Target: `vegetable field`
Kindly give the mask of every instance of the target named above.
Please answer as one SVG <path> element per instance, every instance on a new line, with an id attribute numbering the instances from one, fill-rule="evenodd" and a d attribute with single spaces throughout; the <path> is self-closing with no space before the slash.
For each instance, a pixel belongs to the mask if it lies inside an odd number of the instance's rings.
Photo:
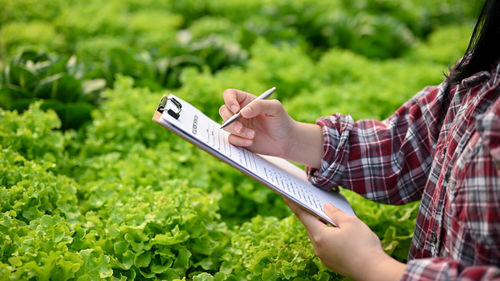
<path id="1" fill-rule="evenodd" d="M 479 5 L 470 0 L 229 0 L 225 1 L 195 0 L 106 0 L 0 0 L 0 280 L 340 280 L 344 278 L 327 269 L 315 255 L 304 228 L 278 195 L 152 122 L 151 118 L 161 95 L 170 92 L 190 102 L 217 121 L 224 88 L 237 88 L 257 94 L 275 85 L 278 89 L 275 95 L 296 120 L 314 122 L 316 118 L 338 112 L 352 115 L 355 120 L 365 118 L 383 119 L 425 86 L 439 84 L 450 66 L 464 54 Z M 347 190 L 342 190 L 357 214 L 380 237 L 385 251 L 400 261 L 406 261 L 419 202 L 403 206 L 389 206 L 372 203 Z"/>

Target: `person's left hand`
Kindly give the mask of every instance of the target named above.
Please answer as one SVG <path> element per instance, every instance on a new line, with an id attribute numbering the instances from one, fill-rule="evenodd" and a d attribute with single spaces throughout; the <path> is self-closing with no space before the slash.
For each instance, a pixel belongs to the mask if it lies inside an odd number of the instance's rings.
<path id="1" fill-rule="evenodd" d="M 327 267 L 345 276 L 358 280 L 399 280 L 404 271 L 405 265 L 388 256 L 383 250 L 379 238 L 371 231 L 369 227 L 356 217 L 347 214 L 336 208 L 332 204 L 326 203 L 324 209 L 325 213 L 337 224 L 337 227 L 332 227 L 327 225 L 295 203 L 285 198 L 285 201 L 295 214 L 303 223 L 314 248 L 316 254 Z"/>

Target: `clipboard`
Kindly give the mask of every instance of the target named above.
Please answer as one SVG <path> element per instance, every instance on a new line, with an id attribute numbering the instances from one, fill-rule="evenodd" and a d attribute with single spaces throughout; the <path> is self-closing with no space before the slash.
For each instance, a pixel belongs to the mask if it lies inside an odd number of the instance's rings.
<path id="1" fill-rule="evenodd" d="M 219 124 L 208 117 L 189 103 L 171 94 L 172 95 L 163 95 L 154 113 L 152 120 L 167 129 L 241 172 L 281 195 L 293 201 L 324 222 L 337 226 L 323 211 L 324 203 L 329 202 L 346 213 L 356 216 L 353 209 L 345 198 L 338 192 L 324 190 L 311 184 L 307 179 L 305 171 L 284 159 L 272 156 L 256 154 L 244 148 L 232 146 L 227 140 L 229 133 L 221 129 Z M 240 157 L 231 155 L 235 151 Z M 214 135 L 212 143 L 210 132 Z M 203 127 L 211 125 L 211 129 Z M 205 134 L 205 140 L 201 135 Z M 217 138 L 219 142 L 219 148 L 217 144 Z"/>

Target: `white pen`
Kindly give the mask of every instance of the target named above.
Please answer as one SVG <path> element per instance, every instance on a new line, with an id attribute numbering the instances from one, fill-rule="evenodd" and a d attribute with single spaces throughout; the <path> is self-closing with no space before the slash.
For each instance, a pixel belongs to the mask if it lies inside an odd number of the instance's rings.
<path id="1" fill-rule="evenodd" d="M 272 87 L 272 88 L 266 91 L 262 94 L 253 100 L 248 104 L 245 107 L 241 108 L 239 112 L 231 117 L 225 122 L 221 125 L 220 129 L 221 129 L 227 126 L 239 118 L 241 114 L 241 110 L 247 106 L 258 100 L 262 100 L 268 98 L 276 89 L 276 87 Z"/>

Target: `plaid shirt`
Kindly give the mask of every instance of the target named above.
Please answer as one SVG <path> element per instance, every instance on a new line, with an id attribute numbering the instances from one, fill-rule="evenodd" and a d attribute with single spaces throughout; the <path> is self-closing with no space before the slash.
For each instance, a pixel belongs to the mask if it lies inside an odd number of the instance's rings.
<path id="1" fill-rule="evenodd" d="M 421 200 L 407 266 L 403 278 L 407 280 L 471 280 L 500 278 L 500 98 L 500 63 L 490 71 L 482 71 L 445 90 L 448 86 L 446 81 L 439 86 L 425 88 L 384 121 L 367 120 L 353 121 L 352 117 L 338 114 L 318 119 L 317 123 L 322 126 L 325 152 L 320 170 L 307 169 L 311 182 L 327 189 L 340 186 L 350 189 L 371 200 L 389 204 L 402 204 Z"/>

